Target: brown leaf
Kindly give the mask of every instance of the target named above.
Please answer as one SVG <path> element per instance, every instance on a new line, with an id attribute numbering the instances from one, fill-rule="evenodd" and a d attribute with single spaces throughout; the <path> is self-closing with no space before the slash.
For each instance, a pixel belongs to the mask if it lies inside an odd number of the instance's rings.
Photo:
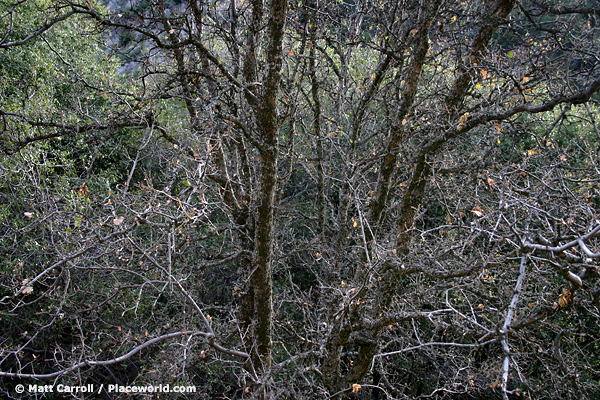
<path id="1" fill-rule="evenodd" d="M 564 288 L 559 298 L 558 302 L 561 308 L 567 307 L 568 303 L 572 301 L 572 293 L 568 289 Z"/>
<path id="2" fill-rule="evenodd" d="M 560 297 L 558 302 L 560 307 L 562 308 L 566 307 L 568 303 L 567 300 L 566 300 L 562 297 Z"/>
<path id="3" fill-rule="evenodd" d="M 90 193 L 90 191 L 85 181 L 80 187 L 77 192 L 78 195 L 83 196 L 84 196 Z"/>
<path id="4" fill-rule="evenodd" d="M 467 121 L 470 114 L 468 111 L 467 113 L 463 114 L 459 119 L 459 124 L 457 127 L 458 130 L 462 130 L 464 128 L 465 124 Z"/>

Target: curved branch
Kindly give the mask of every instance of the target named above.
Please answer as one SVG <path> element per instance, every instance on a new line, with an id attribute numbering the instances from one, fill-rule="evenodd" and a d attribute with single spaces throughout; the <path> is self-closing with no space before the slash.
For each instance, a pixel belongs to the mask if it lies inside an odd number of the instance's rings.
<path id="1" fill-rule="evenodd" d="M 202 336 L 209 339 L 212 335 L 209 333 L 198 331 L 179 331 L 156 337 L 134 348 L 125 354 L 121 356 L 112 359 L 101 361 L 94 361 L 86 360 L 73 365 L 73 366 L 48 374 L 29 374 L 5 372 L 0 371 L 0 377 L 15 378 L 19 378 L 23 379 L 27 378 L 34 379 L 50 379 L 58 377 L 87 366 L 93 367 L 96 366 L 104 366 L 118 363 L 127 360 L 147 347 L 164 340 L 185 335 L 195 335 Z M 240 353 L 233 351 L 231 352 Z"/>
<path id="2" fill-rule="evenodd" d="M 12 29 L 12 12 L 11 15 L 11 20 L 9 29 L 0 43 L 0 48 L 6 49 L 7 48 L 23 45 L 38 37 L 46 31 L 51 28 L 58 23 L 63 21 L 67 19 L 76 14 L 81 14 L 81 12 L 76 10 L 72 10 L 43 24 L 42 26 L 35 31 L 24 38 L 23 39 L 9 42 L 4 42 L 10 33 L 10 29 Z"/>

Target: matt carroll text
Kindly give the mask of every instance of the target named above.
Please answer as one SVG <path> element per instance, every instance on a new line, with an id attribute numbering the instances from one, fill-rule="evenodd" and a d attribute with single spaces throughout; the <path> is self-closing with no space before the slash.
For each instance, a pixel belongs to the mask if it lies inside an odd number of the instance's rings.
<path id="1" fill-rule="evenodd" d="M 15 391 L 20 394 L 25 392 L 32 393 L 100 393 L 104 391 L 111 393 L 196 393 L 196 386 L 173 386 L 166 384 L 140 386 L 130 385 L 120 385 L 112 384 L 106 385 L 102 384 L 97 386 L 97 390 L 94 384 L 81 385 L 77 386 L 60 384 L 56 385 L 47 385 L 31 384 L 27 385 L 19 384 L 15 386 Z"/>
<path id="2" fill-rule="evenodd" d="M 31 393 L 90 393 L 94 392 L 94 384 L 80 385 L 75 386 L 73 385 L 66 385 L 62 384 L 54 385 L 48 385 L 28 384 L 28 392 Z"/>

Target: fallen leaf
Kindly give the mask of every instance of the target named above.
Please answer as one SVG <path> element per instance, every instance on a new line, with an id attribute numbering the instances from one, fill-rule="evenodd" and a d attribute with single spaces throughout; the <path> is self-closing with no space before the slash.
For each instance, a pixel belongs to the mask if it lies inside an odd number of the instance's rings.
<path id="1" fill-rule="evenodd" d="M 352 393 L 356 393 L 361 389 L 361 385 L 357 384 L 353 384 L 352 387 Z"/>
<path id="2" fill-rule="evenodd" d="M 476 206 L 471 210 L 474 215 L 478 217 L 483 217 L 484 215 L 483 211 L 482 210 L 479 206 Z"/>
<path id="3" fill-rule="evenodd" d="M 120 216 L 113 218 L 113 223 L 118 226 L 119 225 L 123 223 L 124 219 L 124 217 Z"/>
<path id="4" fill-rule="evenodd" d="M 29 212 L 24 212 L 23 215 L 28 218 L 32 218 L 33 217 L 33 213 Z"/>

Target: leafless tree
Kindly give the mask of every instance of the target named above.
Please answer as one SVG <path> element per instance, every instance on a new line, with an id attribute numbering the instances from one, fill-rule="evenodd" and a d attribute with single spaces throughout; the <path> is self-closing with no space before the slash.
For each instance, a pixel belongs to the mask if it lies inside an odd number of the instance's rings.
<path id="1" fill-rule="evenodd" d="M 312 1 L 150 1 L 146 4 L 111 2 L 107 6 L 63 0 L 30 10 L 23 1 L 2 7 L 6 19 L 0 49 L 7 57 L 35 42 L 46 47 L 84 92 L 99 96 L 93 104 L 80 101 L 82 93 L 72 93 L 64 108 L 71 117 L 32 109 L 5 90 L 2 100 L 2 193 L 15 220 L 1 219 L 4 250 L 1 314 L 10 320 L 2 335 L 1 377 L 7 394 L 22 379 L 67 379 L 80 382 L 195 383 L 208 395 L 251 398 L 594 398 L 598 393 L 598 256 L 598 104 L 594 97 L 600 87 L 598 24 L 599 7 L 593 2 L 564 1 L 557 5 L 539 1 Z M 121 63 L 121 73 L 105 80 L 84 77 L 47 35 L 69 23 L 77 23 L 104 46 L 101 57 Z M 108 142 L 122 170 L 102 170 L 100 162 Z M 60 171 L 48 155 L 61 150 L 73 164 Z M 96 155 L 77 162 L 71 146 L 84 146 Z M 25 11 L 38 17 L 29 25 L 21 23 Z M 218 374 L 226 383 L 215 387 L 208 374 Z"/>

